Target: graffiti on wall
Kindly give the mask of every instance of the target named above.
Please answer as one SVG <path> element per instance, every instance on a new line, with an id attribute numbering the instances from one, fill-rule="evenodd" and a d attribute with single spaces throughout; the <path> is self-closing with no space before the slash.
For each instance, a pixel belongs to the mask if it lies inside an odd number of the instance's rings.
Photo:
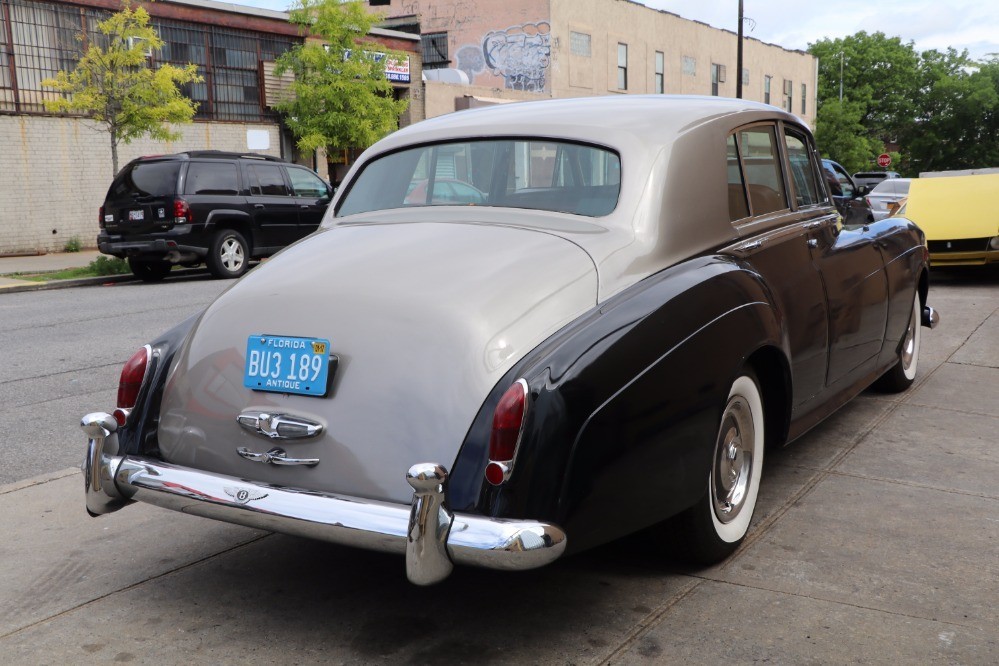
<path id="1" fill-rule="evenodd" d="M 504 30 L 488 32 L 482 40 L 481 54 L 484 60 L 483 65 L 496 75 L 504 77 L 505 87 L 509 89 L 541 92 L 545 90 L 546 74 L 550 61 L 550 24 L 546 22 L 537 22 L 512 26 Z M 459 68 L 462 69 L 459 58 Z"/>

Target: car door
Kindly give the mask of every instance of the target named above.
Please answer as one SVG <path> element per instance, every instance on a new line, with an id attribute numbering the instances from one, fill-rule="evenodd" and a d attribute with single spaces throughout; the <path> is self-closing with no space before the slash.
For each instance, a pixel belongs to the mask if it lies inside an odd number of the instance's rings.
<path id="1" fill-rule="evenodd" d="M 828 308 L 829 354 L 826 386 L 832 388 L 841 381 L 849 381 L 873 369 L 883 344 L 887 312 L 887 281 L 882 254 L 873 238 L 867 220 L 855 224 L 836 225 L 825 222 L 812 226 L 808 243 L 814 264 L 819 268 Z M 784 142 L 799 208 L 823 203 L 817 199 L 819 192 L 807 189 L 820 171 L 818 159 L 808 137 L 792 128 L 785 127 Z"/>
<path id="2" fill-rule="evenodd" d="M 814 208 L 806 213 L 793 210 L 789 200 L 776 123 L 763 123 L 742 128 L 728 137 L 728 180 L 730 216 L 742 239 L 734 248 L 734 253 L 751 264 L 769 285 L 781 318 L 786 322 L 792 378 L 792 406 L 796 413 L 808 411 L 815 398 L 824 390 L 828 355 L 828 317 L 824 287 L 817 267 L 813 264 L 809 242 L 813 227 L 824 223 L 835 223 L 835 210 Z"/>
<path id="3" fill-rule="evenodd" d="M 848 173 L 838 164 L 830 160 L 825 160 L 823 163 L 827 172 L 832 178 L 828 181 L 831 195 L 836 206 L 844 220 L 844 224 L 851 225 L 857 225 L 873 221 L 873 214 L 870 207 L 862 196 L 856 184 Z"/>
<path id="4" fill-rule="evenodd" d="M 298 209 L 298 227 L 295 239 L 306 236 L 316 230 L 321 222 L 331 199 L 332 188 L 314 173 L 303 167 L 288 165 L 287 172 Z"/>
<path id="5" fill-rule="evenodd" d="M 254 248 L 264 254 L 273 252 L 295 241 L 299 237 L 298 226 L 298 205 L 286 181 L 283 167 L 279 164 L 267 163 L 252 163 L 245 166 L 250 187 L 249 200 L 254 232 Z"/>

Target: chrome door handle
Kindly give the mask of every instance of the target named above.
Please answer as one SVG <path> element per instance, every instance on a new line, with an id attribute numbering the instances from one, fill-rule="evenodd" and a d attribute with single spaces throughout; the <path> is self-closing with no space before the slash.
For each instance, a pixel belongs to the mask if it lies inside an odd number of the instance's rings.
<path id="1" fill-rule="evenodd" d="M 818 246 L 818 241 L 815 239 L 808 239 L 807 243 L 808 247 L 813 248 L 817 248 Z"/>
<path id="2" fill-rule="evenodd" d="M 256 204 L 254 204 L 254 208 L 261 209 L 262 209 L 266 206 L 264 204 L 258 203 Z"/>
<path id="3" fill-rule="evenodd" d="M 825 225 L 825 222 L 820 220 L 821 221 L 816 221 L 805 224 L 804 227 L 806 229 L 816 229 L 821 227 Z"/>
<path id="4" fill-rule="evenodd" d="M 237 452 L 240 456 L 245 458 L 254 462 L 259 462 L 268 463 L 281 466 L 294 466 L 298 465 L 313 466 L 319 464 L 320 460 L 316 458 L 289 458 L 283 449 L 276 447 L 265 453 L 259 453 L 251 451 L 245 447 L 238 447 Z"/>
<path id="5" fill-rule="evenodd" d="M 741 250 L 746 251 L 754 250 L 763 246 L 763 242 L 758 240 L 747 243 L 740 248 Z"/>

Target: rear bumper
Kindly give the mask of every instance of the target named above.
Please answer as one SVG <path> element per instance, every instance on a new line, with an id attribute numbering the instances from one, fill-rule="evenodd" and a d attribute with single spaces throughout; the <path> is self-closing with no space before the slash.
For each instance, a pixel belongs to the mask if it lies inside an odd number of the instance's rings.
<path id="1" fill-rule="evenodd" d="M 415 489 L 411 505 L 405 505 L 269 485 L 178 466 L 154 458 L 111 455 L 117 448 L 116 422 L 108 413 L 87 414 L 80 424 L 89 437 L 84 466 L 87 511 L 94 516 L 117 510 L 136 500 L 174 510 L 233 523 L 378 551 L 405 554 L 408 579 L 416 584 L 429 585 L 445 579 L 456 564 L 508 570 L 532 569 L 548 564 L 564 553 L 567 535 L 557 526 L 530 520 L 511 520 L 456 513 L 445 509 L 443 489 L 448 472 L 440 465 L 422 464 L 412 466 L 406 478 Z"/>
<path id="2" fill-rule="evenodd" d="M 102 232 L 98 237 L 98 248 L 102 253 L 120 257 L 137 256 L 145 256 L 168 260 L 175 254 L 178 261 L 194 258 L 204 258 L 208 253 L 207 243 L 202 244 L 199 238 L 189 233 L 189 229 L 184 229 L 182 233 L 160 234 L 161 237 L 126 240 L 125 236 Z"/>

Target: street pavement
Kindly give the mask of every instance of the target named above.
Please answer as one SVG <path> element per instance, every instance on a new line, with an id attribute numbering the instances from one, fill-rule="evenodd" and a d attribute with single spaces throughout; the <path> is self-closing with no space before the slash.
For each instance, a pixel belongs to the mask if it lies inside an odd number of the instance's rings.
<path id="1" fill-rule="evenodd" d="M 924 329 L 916 386 L 899 396 L 866 392 L 803 438 L 769 454 L 753 528 L 745 545 L 721 566 L 692 570 L 660 554 L 650 536 L 638 535 L 531 572 L 509 573 L 460 568 L 441 585 L 422 589 L 406 583 L 402 559 L 223 524 L 139 504 L 93 520 L 84 513 L 82 474 L 71 468 L 0 488 L 0 662 L 7 664 L 104 663 L 109 662 L 255 664 L 290 663 L 512 663 L 555 664 L 774 663 L 994 664 L 999 662 L 999 464 L 999 281 L 993 273 L 934 274 L 929 300 L 943 318 L 937 330 Z M 65 444 L 84 453 L 84 435 Z"/>

